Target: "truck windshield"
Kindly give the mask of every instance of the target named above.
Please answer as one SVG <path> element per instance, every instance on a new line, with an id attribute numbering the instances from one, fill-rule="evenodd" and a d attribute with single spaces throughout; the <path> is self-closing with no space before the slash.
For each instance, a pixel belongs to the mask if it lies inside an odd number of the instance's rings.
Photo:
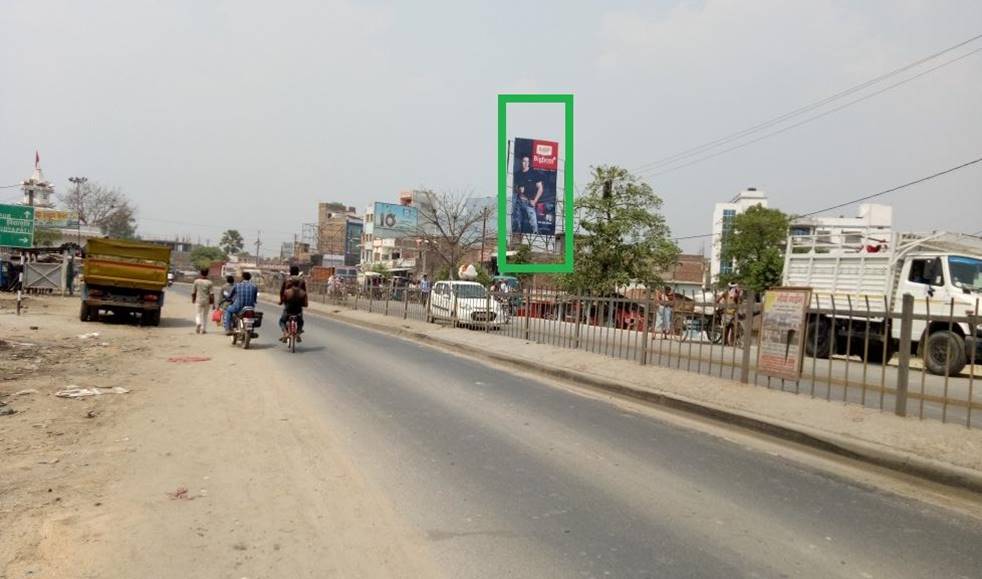
<path id="1" fill-rule="evenodd" d="M 952 256 L 948 258 L 950 273 L 953 284 L 957 287 L 974 291 L 982 291 L 982 259 L 959 256 Z"/>
<path id="2" fill-rule="evenodd" d="M 484 287 L 479 285 L 458 285 L 454 288 L 458 297 L 463 298 L 486 298 L 486 291 Z"/>

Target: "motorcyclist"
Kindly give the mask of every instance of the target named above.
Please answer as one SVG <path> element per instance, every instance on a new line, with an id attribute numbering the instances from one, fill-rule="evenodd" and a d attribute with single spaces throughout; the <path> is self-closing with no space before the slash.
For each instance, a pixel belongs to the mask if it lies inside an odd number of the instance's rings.
<path id="1" fill-rule="evenodd" d="M 248 307 L 255 308 L 258 297 L 258 288 L 251 281 L 251 273 L 247 271 L 242 273 L 242 281 L 234 285 L 228 298 L 231 303 L 224 311 L 223 318 L 223 322 L 226 333 L 229 336 L 233 335 L 232 326 L 233 315 Z"/>
<path id="2" fill-rule="evenodd" d="M 303 309 L 308 307 L 308 301 L 306 284 L 300 273 L 299 267 L 295 265 L 290 267 L 290 274 L 282 283 L 280 291 L 279 304 L 284 306 L 279 324 L 283 334 L 279 340 L 284 343 L 287 338 L 286 322 L 290 315 L 296 315 L 298 332 L 297 341 L 302 341 L 300 335 L 303 331 L 304 324 Z M 290 296 L 286 295 L 289 288 Z"/>

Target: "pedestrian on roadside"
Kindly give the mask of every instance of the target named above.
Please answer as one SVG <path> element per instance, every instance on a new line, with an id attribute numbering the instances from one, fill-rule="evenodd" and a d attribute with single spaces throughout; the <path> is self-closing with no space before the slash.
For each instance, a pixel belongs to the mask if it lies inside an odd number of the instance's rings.
<path id="1" fill-rule="evenodd" d="M 214 306 L 213 284 L 208 278 L 209 269 L 203 268 L 200 272 L 200 277 L 193 282 L 191 298 L 192 302 L 195 306 L 195 313 L 196 333 L 202 334 L 207 333 L 206 330 L 210 313 Z"/>
<path id="2" fill-rule="evenodd" d="M 421 281 L 419 285 L 420 289 L 421 301 L 424 306 L 428 304 L 431 287 L 431 285 L 427 274 L 424 274 Z"/>
<path id="3" fill-rule="evenodd" d="M 662 332 L 664 339 L 668 339 L 673 333 L 672 320 L 675 296 L 671 286 L 665 286 L 660 294 L 660 305 L 658 311 L 657 330 Z"/>

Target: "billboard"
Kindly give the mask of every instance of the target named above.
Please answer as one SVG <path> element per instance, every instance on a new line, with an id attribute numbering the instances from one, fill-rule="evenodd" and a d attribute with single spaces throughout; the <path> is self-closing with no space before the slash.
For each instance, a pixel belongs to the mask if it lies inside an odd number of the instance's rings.
<path id="1" fill-rule="evenodd" d="M 73 211 L 58 210 L 41 208 L 35 208 L 35 226 L 38 228 L 66 228 L 79 226 L 79 220 L 78 213 Z"/>
<path id="2" fill-rule="evenodd" d="M 554 235 L 556 230 L 556 190 L 559 144 L 556 142 L 536 139 L 516 138 L 514 142 L 511 229 L 512 233 Z"/>
<path id="3" fill-rule="evenodd" d="M 379 239 L 384 238 L 399 238 L 407 236 L 418 228 L 418 208 L 396 204 L 376 202 L 374 206 L 374 237 Z"/>
<path id="4" fill-rule="evenodd" d="M 348 221 L 346 225 L 345 242 L 345 256 L 344 260 L 346 266 L 353 266 L 360 263 L 361 253 L 361 238 L 363 230 L 363 224 L 359 221 Z"/>
<path id="5" fill-rule="evenodd" d="M 807 310 L 811 300 L 811 290 L 800 288 L 777 288 L 766 291 L 763 301 L 763 309 L 758 351 L 758 372 L 788 380 L 796 380 L 800 377 L 804 355 L 804 334 Z"/>

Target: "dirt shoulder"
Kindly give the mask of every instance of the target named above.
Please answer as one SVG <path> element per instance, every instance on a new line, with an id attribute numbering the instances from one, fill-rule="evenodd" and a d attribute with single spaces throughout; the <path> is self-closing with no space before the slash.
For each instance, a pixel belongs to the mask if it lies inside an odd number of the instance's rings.
<path id="1" fill-rule="evenodd" d="M 434 575 L 420 537 L 399 519 L 381 492 L 371 486 L 337 446 L 329 425 L 320 418 L 314 401 L 293 383 L 265 341 L 254 352 L 231 348 L 223 335 L 195 335 L 190 304 L 174 293 L 160 328 L 78 322 L 76 299 L 32 298 L 24 315 L 14 316 L 9 298 L 0 296 L 0 401 L 16 413 L 0 416 L 0 578 L 33 577 L 413 577 Z M 100 395 L 73 399 L 54 394 L 69 387 L 106 389 Z"/>

